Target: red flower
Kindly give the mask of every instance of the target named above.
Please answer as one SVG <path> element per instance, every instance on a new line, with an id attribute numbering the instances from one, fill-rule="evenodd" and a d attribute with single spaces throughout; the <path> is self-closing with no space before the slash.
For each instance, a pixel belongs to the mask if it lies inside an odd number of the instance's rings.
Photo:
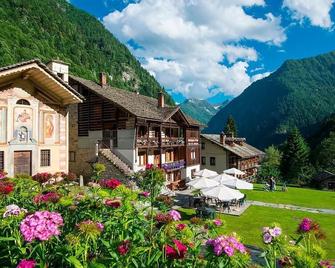
<path id="1" fill-rule="evenodd" d="M 176 228 L 178 231 L 181 231 L 186 228 L 187 225 L 182 223 L 181 223 L 177 225 Z"/>
<path id="2" fill-rule="evenodd" d="M 173 240 L 174 244 L 174 246 L 166 245 L 165 248 L 166 256 L 171 259 L 183 259 L 187 251 L 188 250 L 186 245 L 182 244 L 179 240 Z"/>
<path id="3" fill-rule="evenodd" d="M 153 164 L 146 164 L 146 170 L 149 170 L 153 168 Z"/>
<path id="4" fill-rule="evenodd" d="M 49 192 L 44 194 L 39 194 L 35 196 L 33 200 L 35 204 L 36 203 L 57 203 L 59 201 L 60 197 L 61 196 L 57 193 L 53 192 Z"/>
<path id="5" fill-rule="evenodd" d="M 110 178 L 112 179 L 107 179 L 101 180 L 100 184 L 102 187 L 111 188 L 109 189 L 114 189 L 121 185 L 122 183 L 118 180 L 114 178 Z"/>
<path id="6" fill-rule="evenodd" d="M 0 184 L 0 194 L 4 194 L 6 195 L 10 193 L 14 190 L 14 184 L 9 182 L 3 181 L 1 181 Z"/>
<path id="7" fill-rule="evenodd" d="M 130 248 L 130 241 L 128 240 L 123 241 L 120 245 L 119 245 L 117 249 L 119 254 L 122 255 L 126 255 L 128 252 Z"/>
<path id="8" fill-rule="evenodd" d="M 109 199 L 105 200 L 104 204 L 107 206 L 114 208 L 119 208 L 121 206 L 121 202 L 119 200 L 113 199 Z"/>

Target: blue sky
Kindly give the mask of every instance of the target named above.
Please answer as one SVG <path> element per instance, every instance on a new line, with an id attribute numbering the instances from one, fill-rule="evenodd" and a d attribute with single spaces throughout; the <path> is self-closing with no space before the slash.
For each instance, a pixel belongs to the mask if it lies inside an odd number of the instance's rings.
<path id="1" fill-rule="evenodd" d="M 181 102 L 184 98 L 194 98 L 209 99 L 213 104 L 228 98 L 235 97 L 254 81 L 268 75 L 275 70 L 286 60 L 313 56 L 335 50 L 335 36 L 333 23 L 335 16 L 334 0 L 168 0 L 140 0 L 135 1 L 121 0 L 71 0 L 72 4 L 96 17 L 122 42 L 127 44 L 133 54 L 139 59 L 142 64 L 171 94 L 177 102 Z"/>

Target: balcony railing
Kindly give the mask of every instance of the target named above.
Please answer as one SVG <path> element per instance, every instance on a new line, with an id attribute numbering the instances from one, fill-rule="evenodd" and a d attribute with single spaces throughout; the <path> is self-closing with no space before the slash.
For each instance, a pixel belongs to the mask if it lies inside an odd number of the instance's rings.
<path id="1" fill-rule="evenodd" d="M 185 143 L 185 141 L 183 137 L 165 137 L 163 138 L 162 139 L 162 145 L 184 145 Z"/>
<path id="2" fill-rule="evenodd" d="M 166 171 L 171 171 L 181 169 L 185 167 L 185 160 L 179 160 L 177 161 L 165 163 L 162 164 L 162 168 Z"/>

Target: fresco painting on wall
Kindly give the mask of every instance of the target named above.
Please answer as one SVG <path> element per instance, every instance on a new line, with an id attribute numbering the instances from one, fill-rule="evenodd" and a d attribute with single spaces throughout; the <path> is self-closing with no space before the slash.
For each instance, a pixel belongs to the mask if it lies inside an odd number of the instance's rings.
<path id="1" fill-rule="evenodd" d="M 44 138 L 47 139 L 53 139 L 54 137 L 54 129 L 55 124 L 54 120 L 55 120 L 54 114 L 47 113 L 45 114 L 44 115 Z"/>
<path id="2" fill-rule="evenodd" d="M 31 108 L 21 108 L 16 107 L 15 109 L 14 107 L 14 138 L 15 138 L 20 142 L 26 142 L 31 138 L 32 128 L 33 117 L 32 110 Z"/>

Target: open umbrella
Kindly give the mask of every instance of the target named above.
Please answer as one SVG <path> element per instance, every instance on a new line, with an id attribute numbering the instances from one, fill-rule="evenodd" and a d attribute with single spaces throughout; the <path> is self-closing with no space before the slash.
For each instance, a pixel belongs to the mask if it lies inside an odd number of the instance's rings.
<path id="1" fill-rule="evenodd" d="M 217 181 L 221 184 L 219 185 L 224 185 L 234 189 L 241 189 L 252 190 L 254 185 L 245 181 L 232 176 L 224 173 L 216 176 L 211 177 L 209 178 Z"/>
<path id="2" fill-rule="evenodd" d="M 206 169 L 201 170 L 196 172 L 194 172 L 194 176 L 204 177 L 208 177 L 206 178 L 213 176 L 218 175 L 218 173 L 214 171 Z"/>
<path id="3" fill-rule="evenodd" d="M 219 185 L 221 186 L 218 186 L 207 188 L 201 190 L 201 193 L 205 196 L 213 198 L 216 198 L 222 201 L 230 201 L 234 199 L 240 199 L 244 197 L 244 193 L 243 195 L 240 191 L 232 189 L 223 185 Z"/>
<path id="4" fill-rule="evenodd" d="M 187 185 L 192 187 L 196 189 L 201 189 L 211 187 L 218 186 L 219 184 L 220 183 L 216 181 L 205 177 L 199 177 L 187 183 Z"/>
<path id="5" fill-rule="evenodd" d="M 224 170 L 224 173 L 235 176 L 244 175 L 245 175 L 245 172 L 242 171 L 238 169 L 234 168 L 229 168 L 231 169 Z"/>

